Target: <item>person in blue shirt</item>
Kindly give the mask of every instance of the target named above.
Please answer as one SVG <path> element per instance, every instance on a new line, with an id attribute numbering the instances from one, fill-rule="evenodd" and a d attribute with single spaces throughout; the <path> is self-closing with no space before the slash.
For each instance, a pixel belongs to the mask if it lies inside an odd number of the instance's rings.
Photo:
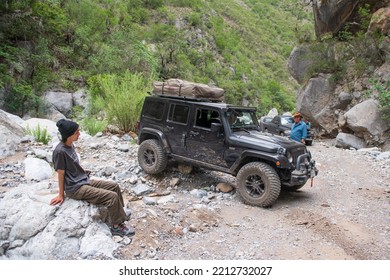
<path id="1" fill-rule="evenodd" d="M 298 112 L 296 112 L 293 116 L 294 122 L 293 126 L 292 126 L 290 135 L 290 139 L 305 144 L 305 140 L 307 136 L 307 127 L 305 123 L 302 119 L 302 115 Z"/>

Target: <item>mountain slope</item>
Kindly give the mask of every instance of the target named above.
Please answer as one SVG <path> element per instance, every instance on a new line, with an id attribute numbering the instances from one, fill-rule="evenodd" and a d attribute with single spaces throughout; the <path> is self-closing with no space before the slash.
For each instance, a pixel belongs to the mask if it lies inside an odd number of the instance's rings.
<path id="1" fill-rule="evenodd" d="M 226 89 L 228 102 L 257 106 L 262 114 L 274 107 L 283 110 L 293 110 L 297 83 L 287 73 L 286 60 L 297 40 L 311 38 L 313 31 L 309 12 L 305 6 L 299 7 L 296 1 L 288 0 L 273 1 L 265 0 L 215 0 L 211 1 L 197 0 L 157 0 L 143 1 L 81 0 L 76 2 L 68 0 L 20 1 L 7 1 L 0 3 L 0 64 L 0 86 L 4 95 L 3 99 L 8 111 L 24 113 L 26 107 L 39 110 L 39 102 L 34 99 L 48 89 L 59 88 L 72 91 L 87 85 L 89 78 L 99 74 L 110 74 L 121 75 L 126 70 L 143 73 L 146 81 L 157 79 L 178 78 L 217 85 Z"/>

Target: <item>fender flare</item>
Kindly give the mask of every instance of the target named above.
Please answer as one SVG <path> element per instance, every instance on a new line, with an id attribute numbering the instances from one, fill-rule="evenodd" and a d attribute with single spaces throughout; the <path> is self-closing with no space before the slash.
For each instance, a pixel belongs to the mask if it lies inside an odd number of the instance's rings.
<path id="1" fill-rule="evenodd" d="M 139 134 L 137 144 L 139 145 L 144 141 L 149 139 L 153 139 L 153 138 L 157 139 L 161 142 L 166 153 L 171 153 L 171 149 L 166 138 L 165 134 L 161 131 L 157 129 L 151 128 L 143 128 Z"/>
<path id="2" fill-rule="evenodd" d="M 258 158 L 260 162 L 261 161 L 266 162 L 271 162 L 276 166 L 279 168 L 286 169 L 290 169 L 291 165 L 288 161 L 288 160 L 284 155 L 280 154 L 272 154 L 256 151 L 248 150 L 244 150 L 241 155 L 231 167 L 230 169 L 232 173 L 236 174 L 247 158 Z M 276 163 L 278 160 L 280 163 L 278 166 Z"/>

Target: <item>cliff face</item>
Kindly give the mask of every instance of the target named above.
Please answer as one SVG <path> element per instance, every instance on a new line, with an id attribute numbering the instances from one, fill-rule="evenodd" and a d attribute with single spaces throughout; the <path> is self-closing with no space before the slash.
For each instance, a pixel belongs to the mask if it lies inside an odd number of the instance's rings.
<path id="1" fill-rule="evenodd" d="M 315 0 L 313 2 L 313 11 L 315 22 L 315 29 L 317 37 L 329 32 L 333 33 L 337 33 L 344 25 L 347 20 L 351 15 L 354 11 L 359 1 L 351 0 L 347 0 L 337 1 L 333 0 L 329 1 Z"/>
<path id="2" fill-rule="evenodd" d="M 290 55 L 288 65 L 291 75 L 300 83 L 301 87 L 297 92 L 296 101 L 296 107 L 306 118 L 310 120 L 320 136 L 336 137 L 341 133 L 347 133 L 363 140 L 367 146 L 382 146 L 386 149 L 390 149 L 389 132 L 389 123 L 383 119 L 382 108 L 378 101 L 380 93 L 376 85 L 383 85 L 384 91 L 389 92 L 388 84 L 390 79 L 390 1 L 313 1 L 316 31 L 319 38 L 329 32 L 336 38 L 339 31 L 359 15 L 358 10 L 361 5 L 371 2 L 381 2 L 382 5 L 372 5 L 378 10 L 373 10 L 370 22 L 363 35 L 353 34 L 354 30 L 348 29 L 351 38 L 339 40 L 322 40 L 315 44 L 297 46 Z"/>
<path id="3" fill-rule="evenodd" d="M 364 0 L 360 1 L 352 0 L 313 0 L 312 3 L 313 7 L 313 11 L 315 23 L 315 30 L 317 37 L 321 37 L 323 35 L 327 33 L 337 34 L 345 25 L 347 23 L 355 23 L 359 22 L 360 17 L 358 8 L 367 5 L 370 7 L 370 11 L 373 12 L 381 8 L 385 7 L 389 5 L 390 1 L 386 0 L 379 1 L 377 0 Z"/>

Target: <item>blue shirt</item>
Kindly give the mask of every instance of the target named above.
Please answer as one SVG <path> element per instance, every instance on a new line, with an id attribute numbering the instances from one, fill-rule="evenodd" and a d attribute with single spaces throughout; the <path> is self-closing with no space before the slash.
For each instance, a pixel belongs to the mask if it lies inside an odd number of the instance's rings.
<path id="1" fill-rule="evenodd" d="M 291 130 L 290 135 L 290 139 L 299 142 L 301 142 L 302 139 L 306 139 L 307 135 L 307 128 L 306 124 L 302 121 L 301 120 L 298 124 L 294 123 Z"/>

